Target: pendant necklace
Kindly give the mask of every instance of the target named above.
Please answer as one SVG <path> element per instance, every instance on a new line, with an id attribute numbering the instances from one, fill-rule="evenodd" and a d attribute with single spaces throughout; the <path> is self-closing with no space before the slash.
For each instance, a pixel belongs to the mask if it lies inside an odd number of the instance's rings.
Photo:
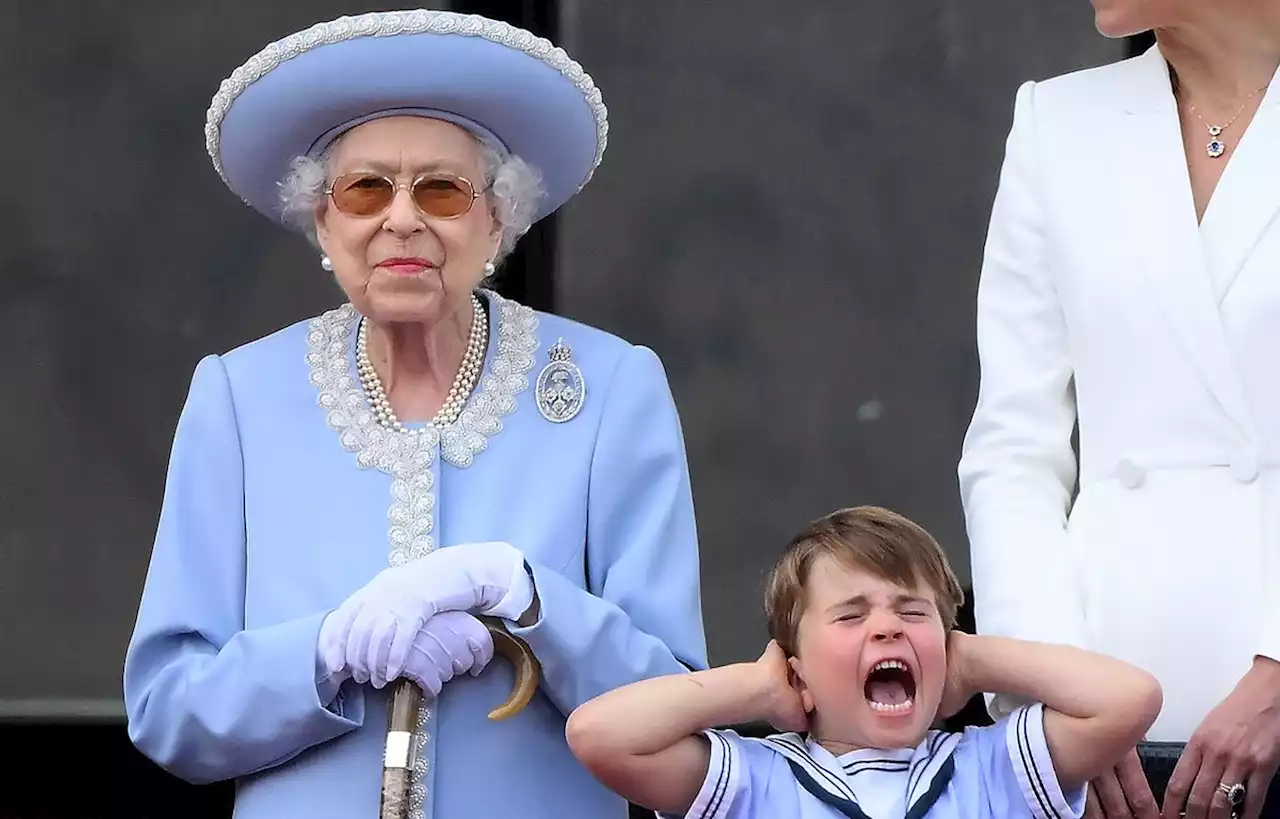
<path id="1" fill-rule="evenodd" d="M 1188 99 L 1187 104 L 1189 110 L 1205 125 L 1212 139 L 1206 144 L 1206 152 L 1210 158 L 1219 158 L 1224 155 L 1227 149 L 1227 145 L 1221 136 L 1239 117 L 1253 98 L 1268 87 L 1269 83 L 1249 94 L 1231 119 L 1221 126 L 1209 123 L 1198 111 L 1194 105 Z M 1175 92 L 1180 87 L 1175 74 L 1174 81 Z"/>

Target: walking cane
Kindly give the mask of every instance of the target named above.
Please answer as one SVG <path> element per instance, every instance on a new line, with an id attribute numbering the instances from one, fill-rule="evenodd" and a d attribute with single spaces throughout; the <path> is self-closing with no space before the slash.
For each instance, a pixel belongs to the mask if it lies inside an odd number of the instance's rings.
<path id="1" fill-rule="evenodd" d="M 400 680 L 393 690 L 390 701 L 382 780 L 380 819 L 408 819 L 410 811 L 410 790 L 415 750 L 414 741 L 423 694 L 422 690 L 412 681 Z M 512 691 L 506 702 L 491 711 L 488 716 L 490 720 L 504 720 L 521 711 L 531 700 L 537 688 L 541 671 L 539 662 L 527 643 L 508 632 L 499 618 L 480 616 L 493 640 L 495 652 L 506 658 L 516 670 Z"/>

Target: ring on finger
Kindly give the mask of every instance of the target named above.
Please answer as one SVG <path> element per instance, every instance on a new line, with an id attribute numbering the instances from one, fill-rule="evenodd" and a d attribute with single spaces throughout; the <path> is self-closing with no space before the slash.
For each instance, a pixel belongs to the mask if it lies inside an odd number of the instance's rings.
<path id="1" fill-rule="evenodd" d="M 1230 809 L 1230 816 L 1234 819 L 1241 816 L 1245 802 L 1247 792 L 1244 783 L 1229 784 L 1222 782 L 1217 787 L 1218 792 L 1222 793 L 1227 799 Z"/>

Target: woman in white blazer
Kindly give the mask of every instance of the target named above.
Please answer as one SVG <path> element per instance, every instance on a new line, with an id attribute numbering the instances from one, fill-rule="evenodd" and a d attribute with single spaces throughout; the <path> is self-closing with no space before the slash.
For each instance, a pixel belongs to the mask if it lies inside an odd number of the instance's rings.
<path id="1" fill-rule="evenodd" d="M 1206 817 L 1258 816 L 1280 755 L 1280 384 L 1280 22 L 1278 0 L 1093 0 L 1100 32 L 1117 37 L 1154 29 L 1157 44 L 1141 57 L 1020 87 L 989 231 L 977 300 L 977 336 L 982 386 L 958 471 L 971 548 L 976 617 L 981 632 L 1083 646 L 1120 657 L 1154 673 L 1164 688 L 1164 707 L 1147 740 L 1187 742 L 1165 795 L 1165 817 Z M 1157 809 L 1135 754 L 1091 789 L 1090 812 L 1110 818 L 1155 816 Z M 1009 713 L 1011 702 L 990 701 L 993 717 Z M 1078 422 L 1078 459 L 1071 440 Z"/>

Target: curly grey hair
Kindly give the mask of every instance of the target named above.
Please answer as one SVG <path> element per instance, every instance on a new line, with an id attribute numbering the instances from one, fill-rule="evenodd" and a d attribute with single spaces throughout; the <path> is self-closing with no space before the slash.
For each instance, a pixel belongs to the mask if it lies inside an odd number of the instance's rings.
<path id="1" fill-rule="evenodd" d="M 494 264 L 499 264 L 514 248 L 517 242 L 531 227 L 538 199 L 544 194 L 541 178 L 536 169 L 516 155 L 508 155 L 485 140 L 474 137 L 480 148 L 485 187 L 492 214 L 501 230 L 501 238 Z M 310 242 L 318 247 L 314 221 L 314 213 L 325 197 L 330 162 L 338 140 L 316 156 L 298 156 L 291 162 L 289 172 L 280 184 L 280 201 L 284 218 L 304 232 Z"/>

